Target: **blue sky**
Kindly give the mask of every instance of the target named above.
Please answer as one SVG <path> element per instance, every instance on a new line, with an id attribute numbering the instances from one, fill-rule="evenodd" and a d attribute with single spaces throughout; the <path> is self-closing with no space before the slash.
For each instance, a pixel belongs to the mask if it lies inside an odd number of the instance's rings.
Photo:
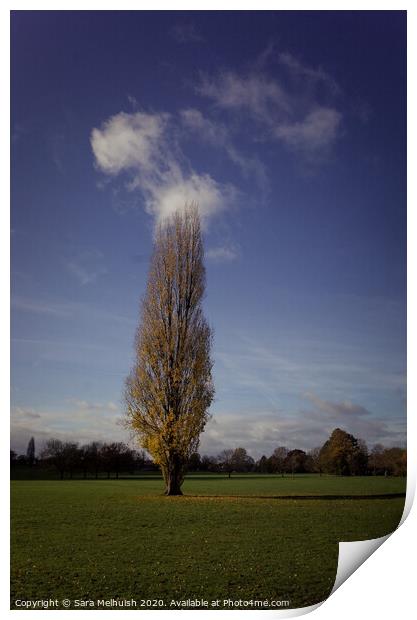
<path id="1" fill-rule="evenodd" d="M 401 445 L 405 442 L 406 284 L 406 25 L 404 12 L 19 12 L 11 15 L 12 97 L 12 448 L 22 451 L 33 434 L 39 445 L 50 436 L 80 441 L 129 439 L 121 424 L 123 383 L 133 360 L 133 340 L 146 280 L 155 224 L 188 200 L 198 200 L 204 225 L 207 275 L 206 313 L 215 333 L 214 350 L 216 396 L 212 418 L 201 440 L 201 452 L 214 454 L 227 447 L 245 446 L 256 458 L 280 445 L 308 449 L 322 444 L 334 427 L 342 427 L 372 444 Z"/>

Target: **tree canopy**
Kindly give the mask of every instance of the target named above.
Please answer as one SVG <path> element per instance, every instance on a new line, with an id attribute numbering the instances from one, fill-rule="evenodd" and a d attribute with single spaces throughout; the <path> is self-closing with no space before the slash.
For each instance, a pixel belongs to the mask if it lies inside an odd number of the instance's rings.
<path id="1" fill-rule="evenodd" d="M 320 464 L 324 472 L 342 475 L 357 475 L 366 473 L 367 465 L 367 451 L 365 450 L 364 443 L 340 428 L 336 428 L 320 450 L 319 459 Z"/>

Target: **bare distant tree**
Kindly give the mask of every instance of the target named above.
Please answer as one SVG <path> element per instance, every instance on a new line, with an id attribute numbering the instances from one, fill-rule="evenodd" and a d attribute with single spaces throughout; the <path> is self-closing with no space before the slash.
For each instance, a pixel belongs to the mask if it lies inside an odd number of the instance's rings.
<path id="1" fill-rule="evenodd" d="M 316 447 L 312 449 L 308 453 L 312 460 L 313 470 L 315 472 L 320 474 L 321 477 L 322 473 L 322 469 L 320 463 L 320 453 L 321 447 Z"/>
<path id="2" fill-rule="evenodd" d="M 254 461 L 252 457 L 248 454 L 246 448 L 238 447 L 233 451 L 232 462 L 234 470 L 238 472 L 244 472 L 251 471 L 254 465 Z"/>
<path id="3" fill-rule="evenodd" d="M 123 470 L 128 471 L 132 469 L 134 460 L 133 452 L 129 448 L 127 445 L 121 442 L 113 442 L 110 444 L 104 443 L 100 450 L 102 465 L 107 475 L 109 479 L 112 471 L 113 471 L 118 479 L 119 473 Z"/>
<path id="4" fill-rule="evenodd" d="M 233 462 L 234 450 L 232 449 L 225 449 L 218 455 L 217 460 L 222 471 L 227 472 L 229 479 L 234 469 L 234 460 Z"/>
<path id="5" fill-rule="evenodd" d="M 246 472 L 251 470 L 254 466 L 254 460 L 247 452 L 245 448 L 239 447 L 235 449 L 224 449 L 218 456 L 218 461 L 222 470 L 228 473 L 228 477 L 230 478 L 232 472 Z"/>
<path id="6" fill-rule="evenodd" d="M 209 417 L 208 410 L 214 395 L 211 371 L 212 365 L 210 354 L 212 334 L 202 310 L 202 301 L 205 289 L 205 270 L 203 262 L 203 247 L 199 215 L 196 205 L 191 205 L 158 226 L 148 280 L 147 290 L 142 306 L 141 322 L 136 337 L 136 362 L 127 380 L 125 393 L 127 424 L 137 435 L 141 446 L 146 449 L 161 468 L 165 482 L 167 495 L 180 495 L 187 462 L 192 453 L 197 451 L 200 436 Z"/>
<path id="7" fill-rule="evenodd" d="M 26 456 L 28 464 L 32 466 L 34 464 L 35 460 L 35 442 L 34 437 L 31 437 L 28 444 Z"/>
<path id="8" fill-rule="evenodd" d="M 384 445 L 377 443 L 373 447 L 369 455 L 369 466 L 374 476 L 377 472 L 384 471 L 385 467 L 383 456 L 384 452 Z"/>
<path id="9" fill-rule="evenodd" d="M 284 475 L 285 468 L 284 466 L 285 460 L 288 454 L 289 450 L 285 446 L 280 446 L 275 449 L 271 457 L 272 465 L 274 471 L 281 474 L 283 478 Z"/>
<path id="10" fill-rule="evenodd" d="M 204 471 L 210 471 L 215 472 L 219 471 L 220 467 L 220 465 L 217 458 L 213 456 L 205 455 L 204 455 L 201 460 L 201 469 Z"/>
<path id="11" fill-rule="evenodd" d="M 64 446 L 63 442 L 57 439 L 49 439 L 46 444 L 41 454 L 41 458 L 45 461 L 49 462 L 56 467 L 60 475 L 61 479 L 63 479 L 66 466 L 66 462 L 64 452 Z"/>
<path id="12" fill-rule="evenodd" d="M 91 471 L 97 480 L 101 464 L 101 458 L 102 442 L 92 442 L 82 447 L 82 467 L 85 478 L 88 471 Z"/>

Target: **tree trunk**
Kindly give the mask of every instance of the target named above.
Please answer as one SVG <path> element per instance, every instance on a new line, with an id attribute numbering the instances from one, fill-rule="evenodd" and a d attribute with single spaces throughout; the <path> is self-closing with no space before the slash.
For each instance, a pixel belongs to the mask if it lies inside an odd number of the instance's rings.
<path id="1" fill-rule="evenodd" d="M 183 495 L 181 488 L 184 476 L 183 475 L 183 468 L 178 458 L 173 457 L 170 464 L 169 463 L 168 470 L 164 473 L 165 485 L 166 483 L 165 495 L 170 496 L 178 496 Z"/>
<path id="2" fill-rule="evenodd" d="M 168 479 L 165 492 L 165 495 L 170 496 L 179 496 L 183 495 L 182 491 L 181 490 L 181 483 L 173 476 L 169 476 Z"/>

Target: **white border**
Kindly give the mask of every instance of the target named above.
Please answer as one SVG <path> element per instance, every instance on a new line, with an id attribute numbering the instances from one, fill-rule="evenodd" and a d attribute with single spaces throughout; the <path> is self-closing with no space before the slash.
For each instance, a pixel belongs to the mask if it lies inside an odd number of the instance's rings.
<path id="1" fill-rule="evenodd" d="M 359 612 L 360 617 L 375 616 L 381 619 L 396 617 L 410 618 L 414 611 L 413 599 L 415 563 L 412 547 L 416 540 L 417 522 L 415 505 L 409 516 L 392 537 L 349 578 L 347 582 L 314 612 L 314 617 L 323 620 L 336 618 L 343 620 Z M 408 412 L 415 412 L 417 408 L 416 387 L 412 380 L 416 378 L 416 336 L 415 319 L 417 315 L 415 266 L 417 262 L 417 251 L 413 243 L 416 238 L 416 215 L 411 206 L 417 204 L 415 186 L 415 158 L 416 126 L 413 115 L 408 113 L 408 270 L 408 378 Z M 159 10 L 335 10 L 334 2 L 282 2 L 278 5 L 269 1 L 256 3 L 243 0 L 239 3 L 214 0 L 196 3 L 188 1 L 176 2 L 137 2 L 121 0 L 116 5 L 108 0 L 84 2 L 74 0 L 70 3 L 61 2 L 59 8 L 70 10 L 84 9 L 95 10 L 134 10 L 151 8 Z M 0 246 L 0 276 L 3 291 L 10 290 L 9 273 L 9 232 L 10 226 L 7 206 L 9 202 L 9 101 L 4 92 L 1 98 L 2 160 L 1 172 L 3 196 L 2 207 L 0 211 L 2 238 Z M 392 1 L 366 2 L 352 0 L 348 5 L 336 7 L 341 10 L 408 10 L 408 110 L 417 110 L 417 103 L 415 93 L 416 24 L 415 11 L 411 2 L 404 2 L 399 6 Z M 5 305 L 4 294 L 1 306 L 2 349 L 3 354 L 1 380 L 3 423 L 7 425 L 2 434 L 2 455 L 7 457 L 7 463 L 3 470 L 8 475 L 9 430 L 7 421 L 9 408 L 9 308 Z M 40 10 L 57 9 L 57 4 L 51 1 L 35 3 L 21 0 L 1 9 L 0 40 L 3 46 L 0 62 L 4 84 L 9 84 L 9 10 Z M 407 421 L 408 457 L 407 513 L 410 509 L 415 488 L 417 456 L 415 415 L 410 414 Z M 8 566 L 2 574 L 0 608 L 16 617 L 29 612 L 9 611 Z M 5 538 L 2 549 L 7 548 L 9 538 L 8 495 L 2 495 L 6 510 L 2 511 L 2 533 Z M 244 618 L 285 616 L 290 612 L 247 611 Z M 193 611 L 169 612 L 152 611 L 152 619 L 181 617 Z M 216 614 L 216 618 L 236 616 L 240 611 L 205 611 L 206 615 Z M 90 619 L 93 612 L 58 611 L 54 614 L 87 614 Z M 108 611 L 113 617 L 124 613 L 119 611 Z M 136 612 L 142 616 L 145 612 Z"/>

